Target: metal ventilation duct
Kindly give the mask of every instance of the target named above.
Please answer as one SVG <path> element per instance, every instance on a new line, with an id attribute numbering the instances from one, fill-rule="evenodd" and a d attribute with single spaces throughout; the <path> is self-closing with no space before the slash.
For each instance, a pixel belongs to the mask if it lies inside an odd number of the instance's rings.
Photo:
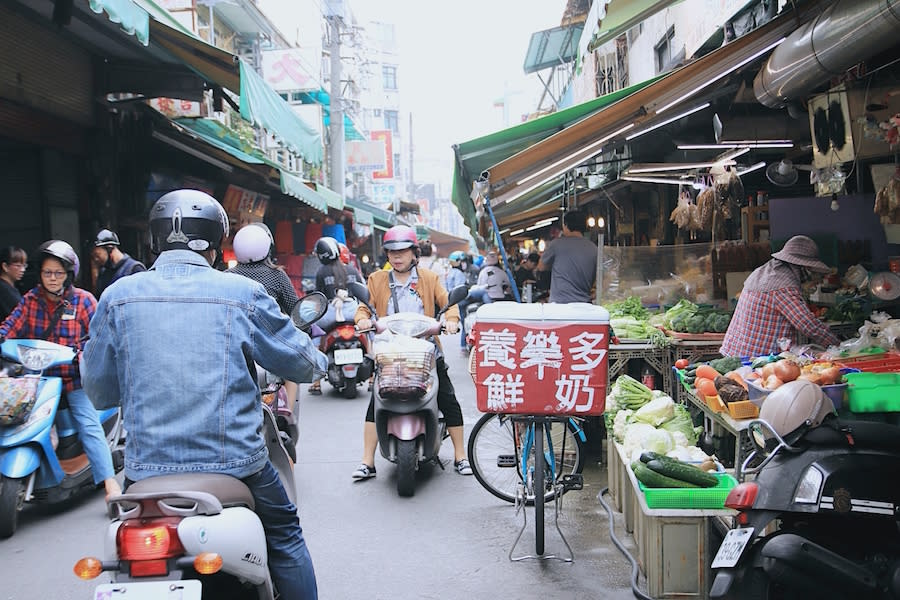
<path id="1" fill-rule="evenodd" d="M 789 100 L 801 98 L 831 77 L 842 73 L 855 64 L 888 49 L 897 44 L 900 27 L 900 0 L 837 0 L 811 21 L 804 24 L 784 40 L 773 52 L 754 80 L 754 94 L 761 104 L 771 108 L 783 107 Z"/>

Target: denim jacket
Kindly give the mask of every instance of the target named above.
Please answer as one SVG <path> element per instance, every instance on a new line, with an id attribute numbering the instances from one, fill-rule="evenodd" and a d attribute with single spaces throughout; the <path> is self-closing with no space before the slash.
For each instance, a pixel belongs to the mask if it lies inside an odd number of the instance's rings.
<path id="1" fill-rule="evenodd" d="M 105 290 L 90 325 L 90 337 L 81 360 L 82 385 L 98 409 L 122 404 L 126 432 L 125 475 L 135 481 L 155 475 L 183 472 L 218 472 L 242 478 L 260 471 L 268 457 L 263 438 L 261 399 L 254 373 L 253 362 L 292 381 L 307 382 L 324 374 L 328 361 L 306 334 L 298 330 L 260 283 L 239 275 L 215 271 L 200 254 L 185 249 L 163 252 L 149 271 L 122 278 Z"/>

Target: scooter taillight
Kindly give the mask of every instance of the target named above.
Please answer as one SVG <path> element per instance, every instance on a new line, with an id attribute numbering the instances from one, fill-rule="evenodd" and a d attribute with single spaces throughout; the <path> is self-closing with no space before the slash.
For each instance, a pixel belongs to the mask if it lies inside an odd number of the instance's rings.
<path id="1" fill-rule="evenodd" d="M 725 501 L 724 506 L 735 510 L 742 511 L 752 508 L 758 493 L 758 484 L 754 482 L 745 482 L 737 485 L 730 491 Z"/>
<path id="2" fill-rule="evenodd" d="M 181 517 L 162 517 L 150 519 L 136 519 L 123 522 L 117 532 L 117 546 L 120 559 L 128 561 L 155 561 L 162 560 L 165 569 L 165 559 L 185 554 L 185 550 L 178 536 L 177 529 Z M 133 563 L 132 572 L 135 568 Z"/>
<path id="3" fill-rule="evenodd" d="M 344 340 L 350 340 L 354 339 L 357 335 L 356 331 L 354 326 L 349 325 L 345 325 L 337 328 L 336 332 L 339 337 Z"/>

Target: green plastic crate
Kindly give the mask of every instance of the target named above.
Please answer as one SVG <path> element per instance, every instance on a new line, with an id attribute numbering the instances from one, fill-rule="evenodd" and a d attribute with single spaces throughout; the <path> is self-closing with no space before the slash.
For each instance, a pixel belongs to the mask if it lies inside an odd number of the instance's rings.
<path id="1" fill-rule="evenodd" d="M 652 509 L 674 508 L 679 509 L 722 509 L 729 492 L 737 483 L 736 479 L 727 473 L 714 473 L 720 479 L 716 487 L 704 488 L 649 488 L 638 482 L 640 488 L 644 493 L 647 506 Z"/>
<path id="2" fill-rule="evenodd" d="M 895 412 L 900 411 L 900 373 L 859 372 L 859 373 L 845 373 L 848 385 L 847 390 L 847 401 L 849 410 L 856 413 L 877 412 Z"/>

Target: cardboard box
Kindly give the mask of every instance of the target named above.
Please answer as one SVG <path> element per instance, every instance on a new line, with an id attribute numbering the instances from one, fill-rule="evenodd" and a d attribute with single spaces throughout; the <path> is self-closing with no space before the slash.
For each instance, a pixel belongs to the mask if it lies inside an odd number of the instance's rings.
<path id="1" fill-rule="evenodd" d="M 495 302 L 480 307 L 476 317 L 472 366 L 476 392 L 477 406 L 480 411 L 516 414 L 598 416 L 604 412 L 607 381 L 609 334 L 609 314 L 603 307 L 585 303 L 557 304 L 521 304 L 513 302 Z"/>

